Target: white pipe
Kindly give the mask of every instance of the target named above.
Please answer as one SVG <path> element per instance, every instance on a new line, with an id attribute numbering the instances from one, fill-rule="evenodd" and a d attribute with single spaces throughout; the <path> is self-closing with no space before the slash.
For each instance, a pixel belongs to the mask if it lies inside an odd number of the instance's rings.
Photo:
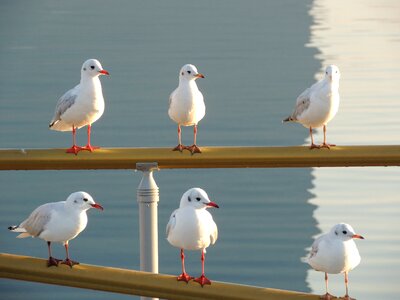
<path id="1" fill-rule="evenodd" d="M 159 189 L 153 177 L 153 170 L 158 170 L 158 166 L 157 163 L 136 163 L 136 169 L 142 171 L 143 173 L 142 179 L 137 190 L 137 199 L 139 207 L 140 255 L 140 270 L 154 273 L 158 273 L 158 213 Z M 158 298 L 141 297 L 141 300 L 157 300 Z"/>

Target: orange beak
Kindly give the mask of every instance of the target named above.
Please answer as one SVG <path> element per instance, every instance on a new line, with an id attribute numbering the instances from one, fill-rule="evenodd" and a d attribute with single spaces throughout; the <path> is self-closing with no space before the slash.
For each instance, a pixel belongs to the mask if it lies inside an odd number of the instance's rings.
<path id="1" fill-rule="evenodd" d="M 102 206 L 100 204 L 94 203 L 96 204 L 91 204 L 92 207 L 100 210 L 104 210 Z"/>
<path id="2" fill-rule="evenodd" d="M 207 206 L 212 207 L 219 208 L 219 207 L 215 202 L 209 201 L 211 202 L 207 203 Z"/>
<path id="3" fill-rule="evenodd" d="M 363 239 L 364 239 L 364 237 L 360 235 L 356 234 L 352 236 L 352 238 Z"/>
<path id="4" fill-rule="evenodd" d="M 100 71 L 98 72 L 104 75 L 110 75 L 108 71 L 104 70 L 102 70 Z"/>
<path id="5" fill-rule="evenodd" d="M 205 78 L 205 76 L 203 74 L 199 73 L 198 74 L 194 76 L 197 78 Z"/>

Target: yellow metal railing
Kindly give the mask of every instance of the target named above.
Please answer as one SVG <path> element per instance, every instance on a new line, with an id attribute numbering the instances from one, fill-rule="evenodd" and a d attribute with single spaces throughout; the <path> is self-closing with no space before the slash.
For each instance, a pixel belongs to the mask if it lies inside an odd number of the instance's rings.
<path id="1" fill-rule="evenodd" d="M 103 148 L 91 153 L 83 151 L 76 155 L 66 154 L 64 149 L 22 149 L 0 150 L 0 170 L 51 170 L 112 169 L 135 169 L 138 162 L 157 162 L 160 169 L 177 168 L 262 168 L 289 167 L 336 167 L 359 166 L 400 166 L 400 146 L 339 146 L 328 149 L 311 150 L 306 146 L 286 147 L 201 147 L 203 153 L 192 155 L 186 150 L 182 153 L 173 151 L 169 148 Z"/>
<path id="2" fill-rule="evenodd" d="M 161 299 L 192 300 L 204 299 L 213 300 L 241 300 L 245 299 L 252 300 L 292 300 L 300 299 L 307 300 L 320 299 L 316 295 L 266 288 L 241 285 L 213 281 L 211 286 L 207 286 L 201 287 L 198 283 L 190 282 L 187 284 L 183 282 L 178 282 L 174 276 L 106 267 L 81 264 L 73 266 L 72 270 L 69 266 L 63 265 L 48 268 L 46 264 L 46 260 L 36 258 L 6 254 L 0 254 L 0 277 L 14 279 L 68 286 L 118 293 L 163 298 Z"/>

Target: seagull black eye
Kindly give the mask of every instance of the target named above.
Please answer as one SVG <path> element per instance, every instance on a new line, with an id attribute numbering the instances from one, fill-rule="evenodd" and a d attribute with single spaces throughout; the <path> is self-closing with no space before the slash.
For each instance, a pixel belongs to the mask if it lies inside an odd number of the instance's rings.
<path id="1" fill-rule="evenodd" d="M 192 74 L 191 73 L 190 69 L 189 71 L 187 71 L 188 74 Z"/>
<path id="2" fill-rule="evenodd" d="M 344 230 L 344 231 L 341 232 L 346 235 L 347 233 L 348 232 Z"/>
<path id="3" fill-rule="evenodd" d="M 91 66 L 89 67 L 93 70 L 95 67 L 96 66 Z"/>
<path id="4" fill-rule="evenodd" d="M 202 199 L 200 197 L 196 197 L 196 200 L 199 201 Z"/>
<path id="5" fill-rule="evenodd" d="M 191 202 L 191 199 L 189 195 L 188 197 L 188 201 Z"/>
<path id="6" fill-rule="evenodd" d="M 87 198 L 83 198 L 83 201 L 86 202 L 89 200 Z"/>

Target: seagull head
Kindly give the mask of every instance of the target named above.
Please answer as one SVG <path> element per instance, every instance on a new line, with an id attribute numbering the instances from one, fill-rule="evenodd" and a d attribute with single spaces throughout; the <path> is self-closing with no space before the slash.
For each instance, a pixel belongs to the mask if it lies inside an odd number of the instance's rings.
<path id="1" fill-rule="evenodd" d="M 331 229 L 330 234 L 335 237 L 344 241 L 346 241 L 357 238 L 358 239 L 364 239 L 364 237 L 355 233 L 355 232 L 351 225 L 344 223 L 340 223 L 338 224 L 337 224 Z"/>
<path id="2" fill-rule="evenodd" d="M 340 78 L 340 72 L 338 67 L 334 65 L 330 65 L 326 68 L 325 73 L 325 78 L 326 78 L 331 82 L 338 82 Z"/>
<path id="3" fill-rule="evenodd" d="M 79 210 L 83 210 L 85 211 L 91 208 L 95 208 L 103 211 L 103 207 L 99 204 L 94 201 L 91 195 L 85 192 L 81 191 L 73 193 L 66 199 L 66 204 L 75 208 Z"/>
<path id="4" fill-rule="evenodd" d="M 209 207 L 212 207 L 219 208 L 219 207 L 216 203 L 211 201 L 208 196 L 206 192 L 203 189 L 199 188 L 191 188 L 183 194 L 183 195 L 180 202 L 180 208 L 187 207 L 192 207 L 195 209 L 205 209 Z"/>
<path id="5" fill-rule="evenodd" d="M 96 77 L 100 75 L 109 75 L 109 72 L 103 69 L 103 68 L 98 60 L 94 59 L 88 59 L 83 63 L 81 71 L 82 76 L 92 77 Z"/>
<path id="6" fill-rule="evenodd" d="M 180 71 L 179 78 L 181 80 L 186 80 L 188 81 L 195 80 L 198 78 L 204 78 L 204 75 L 198 72 L 197 68 L 193 65 L 191 64 L 187 64 L 183 66 Z"/>

